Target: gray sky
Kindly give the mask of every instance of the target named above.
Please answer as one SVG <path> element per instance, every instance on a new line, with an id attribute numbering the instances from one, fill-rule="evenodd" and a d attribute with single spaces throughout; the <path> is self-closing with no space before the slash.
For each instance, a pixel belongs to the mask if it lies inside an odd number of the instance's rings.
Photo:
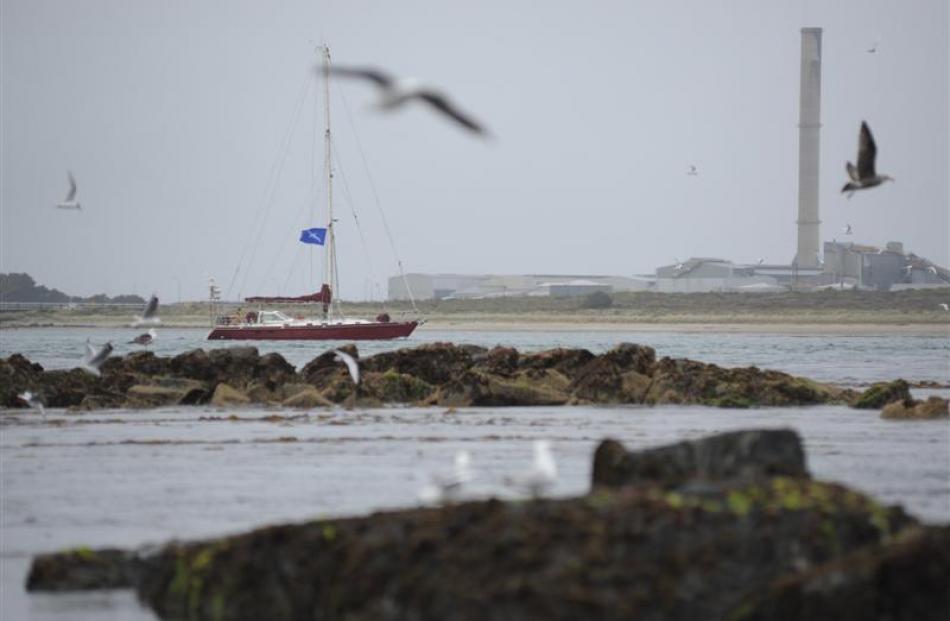
<path id="1" fill-rule="evenodd" d="M 375 64 L 440 85 L 497 136 L 492 142 L 475 139 L 419 106 L 384 116 L 370 109 L 376 93 L 359 82 L 334 82 L 331 103 L 339 166 L 335 188 L 343 297 L 363 298 L 397 270 L 372 196 L 374 183 L 407 272 L 634 274 L 689 256 L 716 256 L 742 261 L 790 262 L 796 243 L 800 26 L 823 26 L 821 185 L 822 240 L 842 239 L 845 223 L 852 223 L 855 241 L 878 244 L 893 240 L 946 266 L 950 261 L 948 179 L 948 7 L 946 0 L 747 1 L 533 2 L 514 0 L 463 3 L 410 0 L 155 2 L 119 0 L 2 0 L 2 127 L 0 271 L 26 271 L 43 284 L 76 294 L 158 293 L 165 300 L 203 298 L 209 274 L 227 289 L 237 266 L 259 239 L 252 267 L 238 277 L 230 295 L 315 292 L 307 251 L 296 239 L 301 227 L 321 224 L 307 209 L 324 203 L 321 102 L 314 98 L 314 43 L 328 43 L 336 64 Z M 844 160 L 854 159 L 860 120 L 868 120 L 879 146 L 878 169 L 898 181 L 844 200 Z M 268 191 L 301 90 L 309 88 L 272 201 Z M 53 209 L 65 193 L 68 168 L 78 178 L 82 213 Z M 349 209 L 352 201 L 371 251 L 369 266 Z M 698 166 L 699 177 L 685 175 L 689 164 Z"/>

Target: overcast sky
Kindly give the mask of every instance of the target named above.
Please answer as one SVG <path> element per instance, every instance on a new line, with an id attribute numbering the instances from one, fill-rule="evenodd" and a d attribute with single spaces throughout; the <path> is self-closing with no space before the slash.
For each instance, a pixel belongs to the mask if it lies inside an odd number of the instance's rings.
<path id="1" fill-rule="evenodd" d="M 948 179 L 948 2 L 944 0 L 748 1 L 658 0 L 603 2 L 510 0 L 460 3 L 414 0 L 260 1 L 2 0 L 2 127 L 0 272 L 27 271 L 42 284 L 75 294 L 157 293 L 165 300 L 205 298 L 207 278 L 213 275 L 230 296 L 314 292 L 308 249 L 296 240 L 301 228 L 325 221 L 326 190 L 322 180 L 322 86 L 315 78 L 314 44 L 328 43 L 336 64 L 376 65 L 444 87 L 464 109 L 490 127 L 494 140 L 477 139 L 418 105 L 390 115 L 373 111 L 374 92 L 362 83 L 334 81 L 330 101 L 337 152 L 335 189 L 342 296 L 365 298 L 398 271 L 374 200 L 374 186 L 407 272 L 615 274 L 652 273 L 656 266 L 694 255 L 788 263 L 796 247 L 800 27 L 823 27 L 821 185 L 822 240 L 841 239 L 846 222 L 853 226 L 853 240 L 878 245 L 893 239 L 943 265 L 950 263 Z M 860 120 L 867 119 L 879 144 L 878 169 L 898 181 L 844 199 L 844 161 L 855 158 Z M 56 210 L 67 189 L 66 170 L 77 176 L 82 212 Z M 357 212 L 370 253 L 364 252 L 351 210 Z M 692 163 L 700 175 L 685 175 Z"/>

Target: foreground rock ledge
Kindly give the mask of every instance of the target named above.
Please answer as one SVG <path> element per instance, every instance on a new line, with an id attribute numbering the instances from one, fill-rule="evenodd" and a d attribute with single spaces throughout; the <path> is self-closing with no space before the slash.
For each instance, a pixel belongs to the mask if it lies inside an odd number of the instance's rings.
<path id="1" fill-rule="evenodd" d="M 143 408 L 178 405 L 209 404 L 225 407 L 246 404 L 283 405 L 287 407 L 311 407 L 343 403 L 369 406 L 393 403 L 450 406 L 511 406 L 577 404 L 699 404 L 724 407 L 783 406 L 857 402 L 860 394 L 776 371 L 747 368 L 727 368 L 686 359 L 656 358 L 653 348 L 624 343 L 599 356 L 583 349 L 557 349 L 524 355 L 514 349 L 436 343 L 382 353 L 360 360 L 363 382 L 355 388 L 344 367 L 328 352 L 315 358 L 298 371 L 276 352 L 261 356 L 255 347 L 194 350 L 167 359 L 145 351 L 108 359 L 99 378 L 81 369 L 47 371 L 17 353 L 0 362 L 0 407 L 26 407 L 15 395 L 27 390 L 40 397 L 48 407 L 91 409 L 112 407 Z M 355 346 L 347 346 L 351 354 L 358 355 Z"/>
<path id="2" fill-rule="evenodd" d="M 482 501 L 264 528 L 242 535 L 194 543 L 176 543 L 142 554 L 74 550 L 36 558 L 27 584 L 29 589 L 96 588 L 95 570 L 103 573 L 102 585 L 136 587 L 140 599 L 166 619 L 235 620 L 268 619 L 662 619 L 944 619 L 950 596 L 950 528 L 921 526 L 899 509 L 885 507 L 854 490 L 800 476 L 769 476 L 769 458 L 760 467 L 732 469 L 728 463 L 754 463 L 757 452 L 740 448 L 744 444 L 792 446 L 788 431 L 732 433 L 691 443 L 713 463 L 700 475 L 676 486 L 681 476 L 655 475 L 648 483 L 602 487 L 580 498 L 518 502 Z M 680 451 L 679 444 L 657 451 Z"/>

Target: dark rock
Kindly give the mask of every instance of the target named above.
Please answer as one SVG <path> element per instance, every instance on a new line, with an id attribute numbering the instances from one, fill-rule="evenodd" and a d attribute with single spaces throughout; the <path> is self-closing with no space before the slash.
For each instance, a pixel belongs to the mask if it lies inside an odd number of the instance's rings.
<path id="1" fill-rule="evenodd" d="M 834 619 L 840 621 L 890 621 L 894 620 L 943 621 L 950 618 L 950 526 L 909 530 L 883 545 L 860 550 L 803 572 L 780 577 L 762 594 L 755 594 L 750 600 L 739 605 L 727 618 L 736 621 L 810 621 L 816 619 Z"/>
<path id="2" fill-rule="evenodd" d="M 474 361 L 474 368 L 480 371 L 491 374 L 505 376 L 509 376 L 515 372 L 518 366 L 519 354 L 516 349 L 509 347 L 496 347 L 479 356 Z"/>
<path id="3" fill-rule="evenodd" d="M 164 618 L 223 619 L 235 620 L 275 618 L 376 619 L 719 619 L 779 577 L 877 543 L 895 534 L 906 523 L 862 495 L 839 486 L 798 479 L 777 479 L 748 486 L 724 488 L 715 495 L 696 496 L 654 488 L 599 494 L 583 498 L 510 503 L 494 500 L 376 514 L 365 518 L 327 520 L 268 528 L 216 541 L 169 546 L 146 561 L 138 586 L 139 597 Z"/>
<path id="4" fill-rule="evenodd" d="M 307 363 L 300 372 L 300 376 L 305 382 L 318 387 L 325 386 L 330 378 L 339 377 L 343 373 L 347 373 L 345 365 L 336 359 L 334 350 L 328 350 Z M 355 345 L 348 345 L 338 349 L 347 353 L 359 361 L 359 355 Z"/>
<path id="5" fill-rule="evenodd" d="M 256 347 L 246 346 L 210 350 L 208 355 L 215 372 L 215 379 L 220 382 L 226 382 L 235 386 L 245 387 L 254 379 L 260 357 Z"/>
<path id="6" fill-rule="evenodd" d="M 169 364 L 172 372 L 177 376 L 204 381 L 213 381 L 216 377 L 216 372 L 209 356 L 203 349 L 195 349 L 176 356 L 172 358 Z"/>
<path id="7" fill-rule="evenodd" d="M 473 365 L 472 355 L 464 349 L 451 343 L 432 343 L 413 348 L 380 353 L 361 361 L 362 371 L 383 373 L 390 371 L 413 376 L 431 385 L 440 385 L 459 377 Z"/>
<path id="8" fill-rule="evenodd" d="M 271 390 L 286 383 L 295 381 L 296 377 L 296 369 L 282 356 L 278 353 L 269 353 L 260 357 L 255 367 L 253 376 L 257 380 L 261 382 Z"/>
<path id="9" fill-rule="evenodd" d="M 750 481 L 777 476 L 808 477 L 803 446 L 797 433 L 791 429 L 728 432 L 700 439 L 636 452 L 627 452 L 614 440 L 603 441 L 595 453 L 592 477 L 593 487 L 618 487 L 630 485 L 658 484 L 672 488 L 693 479 L 718 481 L 736 479 Z"/>
<path id="10" fill-rule="evenodd" d="M 203 383 L 195 380 L 172 378 L 159 378 L 156 384 L 135 385 L 129 388 L 125 395 L 124 407 L 135 408 L 144 408 L 195 404 L 207 399 L 207 393 Z"/>
<path id="11" fill-rule="evenodd" d="M 42 386 L 40 379 L 43 372 L 43 367 L 37 363 L 32 363 L 20 354 L 14 354 L 6 359 L 0 359 L 0 407 L 29 407 L 16 396 L 24 391 L 29 391 L 42 397 Z"/>
<path id="12" fill-rule="evenodd" d="M 845 400 L 850 396 L 848 392 L 831 386 L 776 371 L 760 370 L 755 367 L 741 368 L 725 368 L 686 359 L 673 359 L 665 357 L 656 363 L 652 371 L 652 383 L 646 398 L 648 403 L 662 403 L 666 402 L 693 403 L 723 407 L 776 406 L 807 405 Z"/>
<path id="13" fill-rule="evenodd" d="M 410 375 L 390 370 L 384 373 L 368 372 L 363 373 L 360 387 L 362 394 L 369 396 L 382 403 L 412 404 L 423 401 L 433 393 L 435 389 L 432 385 Z"/>
<path id="14" fill-rule="evenodd" d="M 34 558 L 27 578 L 26 587 L 27 591 L 64 591 L 127 588 L 133 588 L 138 582 L 140 562 L 136 553 L 115 549 L 105 549 L 75 548 L 75 549 L 57 553 L 40 555 Z"/>
<path id="15" fill-rule="evenodd" d="M 287 407 L 300 408 L 313 409 L 311 408 L 334 406 L 333 402 L 324 397 L 321 393 L 311 386 L 307 385 L 303 385 L 300 389 L 284 399 L 281 404 Z"/>
<path id="16" fill-rule="evenodd" d="M 250 403 L 249 397 L 241 391 L 224 382 L 217 384 L 210 400 L 210 405 L 221 407 L 246 405 Z"/>
<path id="17" fill-rule="evenodd" d="M 912 400 L 908 383 L 901 379 L 890 382 L 875 383 L 861 394 L 853 403 L 853 407 L 861 409 L 879 409 L 890 403 L 897 401 L 908 401 Z"/>
<path id="18" fill-rule="evenodd" d="M 597 403 L 617 403 L 620 399 L 623 380 L 616 364 L 603 357 L 599 357 L 592 360 L 578 371 L 568 389 L 579 401 Z"/>
<path id="19" fill-rule="evenodd" d="M 652 366 L 655 364 L 655 350 L 651 347 L 628 343 L 621 343 L 604 354 L 602 357 L 615 364 L 623 371 L 634 371 L 646 375 L 650 374 Z"/>
<path id="20" fill-rule="evenodd" d="M 887 419 L 926 420 L 950 417 L 950 407 L 948 407 L 948 400 L 937 396 L 932 396 L 925 401 L 915 400 L 906 400 L 891 402 L 882 408 L 881 417 Z"/>
<path id="21" fill-rule="evenodd" d="M 96 392 L 99 380 L 95 375 L 81 369 L 73 369 L 69 370 L 60 370 L 44 371 L 41 380 L 43 387 L 43 395 L 46 400 L 46 406 L 55 408 L 64 407 L 79 406 L 88 395 Z"/>
<path id="22" fill-rule="evenodd" d="M 582 368 L 595 358 L 594 354 L 585 349 L 575 349 L 557 348 L 521 357 L 520 366 L 524 369 L 533 369 L 554 370 L 559 372 L 572 381 L 578 372 Z"/>
<path id="23" fill-rule="evenodd" d="M 167 375 L 170 371 L 170 360 L 167 358 L 160 358 L 150 351 L 137 351 L 129 354 L 123 358 L 110 358 L 107 364 L 116 364 L 126 371 L 133 374 L 139 375 L 154 376 Z"/>
<path id="24" fill-rule="evenodd" d="M 656 362 L 653 348 L 624 343 L 598 357 L 584 349 L 556 349 L 524 356 L 511 348 L 497 347 L 489 351 L 482 347 L 437 343 L 382 353 L 358 361 L 365 382 L 356 388 L 345 367 L 330 349 L 310 361 L 299 373 L 278 353 L 260 355 L 255 347 L 239 347 L 211 350 L 194 349 L 169 359 L 145 351 L 108 359 L 99 378 L 82 371 L 45 372 L 19 355 L 0 362 L 0 402 L 21 406 L 15 395 L 27 389 L 45 399 L 49 407 L 118 407 L 135 386 L 160 386 L 164 380 L 187 380 L 199 382 L 180 403 L 205 403 L 222 382 L 245 394 L 252 403 L 281 403 L 291 396 L 283 387 L 306 382 L 328 400 L 372 407 L 387 403 L 419 403 L 452 406 L 518 406 L 589 403 L 655 404 L 660 403 L 698 404 L 728 407 L 775 406 L 854 401 L 854 393 L 778 372 L 755 369 L 727 369 L 695 361 L 664 358 Z M 129 404 L 135 408 L 172 399 L 171 391 L 136 388 Z M 354 345 L 340 347 L 354 357 L 359 355 Z"/>

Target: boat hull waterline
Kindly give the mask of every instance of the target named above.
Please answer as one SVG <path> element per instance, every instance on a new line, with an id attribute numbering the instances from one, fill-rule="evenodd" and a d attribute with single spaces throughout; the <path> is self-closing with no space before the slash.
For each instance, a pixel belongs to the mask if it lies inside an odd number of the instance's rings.
<path id="1" fill-rule="evenodd" d="M 408 337 L 419 324 L 418 320 L 407 322 L 371 322 L 351 324 L 274 325 L 216 326 L 208 335 L 207 340 L 383 340 Z"/>

